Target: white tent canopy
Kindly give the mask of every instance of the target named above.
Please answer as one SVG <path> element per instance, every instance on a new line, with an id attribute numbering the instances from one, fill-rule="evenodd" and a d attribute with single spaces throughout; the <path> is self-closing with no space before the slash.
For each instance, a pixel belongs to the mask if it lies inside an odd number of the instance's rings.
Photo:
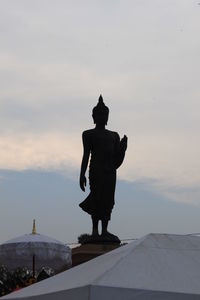
<path id="1" fill-rule="evenodd" d="M 38 270 L 45 266 L 51 267 L 55 271 L 57 272 L 63 269 L 68 269 L 71 265 L 71 249 L 63 243 L 59 241 L 44 235 L 39 234 L 34 231 L 30 234 L 26 234 L 16 238 L 10 240 L 0 245 L 0 264 L 6 265 L 10 269 L 14 269 L 18 267 L 27 267 L 32 269 L 33 265 L 33 255 L 35 259 L 35 269 Z"/>
<path id="2" fill-rule="evenodd" d="M 200 299 L 200 237 L 183 235 L 159 234 L 149 234 L 143 238 L 121 247 L 97 258 L 59 274 L 44 281 L 31 286 L 22 290 L 3 297 L 2 299 L 31 300 L 62 300 L 66 299 L 71 300 L 87 299 L 94 300 L 119 300 L 123 299 L 126 300 L 133 299 L 144 300 L 148 299 L 155 300 L 166 300 L 170 299 L 177 300 L 193 300 Z"/>

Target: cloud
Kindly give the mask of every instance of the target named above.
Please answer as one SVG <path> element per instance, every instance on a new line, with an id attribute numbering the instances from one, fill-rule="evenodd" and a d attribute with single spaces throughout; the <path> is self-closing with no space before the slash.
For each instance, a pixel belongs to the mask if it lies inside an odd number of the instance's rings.
<path id="1" fill-rule="evenodd" d="M 78 185 L 78 173 L 72 168 L 68 167 L 66 171 L 54 170 L 28 170 L 22 171 L 4 170 L 0 170 L 1 212 L 1 227 L 3 228 L 0 239 L 0 243 L 19 235 L 31 232 L 32 226 L 32 220 L 36 218 L 36 227 L 38 233 L 45 234 L 56 238 L 64 242 L 76 242 L 79 235 L 85 232 L 91 233 L 91 221 L 90 216 L 83 212 L 78 205 L 88 194 L 88 188 L 84 194 L 80 189 Z M 118 235 L 122 239 L 139 237 L 150 232 L 193 233 L 199 231 L 199 213 L 196 206 L 170 200 L 167 196 L 162 194 L 155 186 L 157 183 L 155 180 L 146 178 L 141 181 L 130 182 L 118 180 L 117 184 L 115 205 L 109 225 L 109 230 Z M 191 220 L 187 223 L 185 220 Z"/>
<path id="2" fill-rule="evenodd" d="M 47 135 L 23 135 L 11 136 L 2 137 L 0 143 L 0 162 L 1 168 L 8 169 L 24 170 L 32 168 L 35 169 L 41 168 L 45 169 L 54 168 L 58 168 L 62 169 L 71 166 L 76 166 L 78 161 L 80 163 L 81 142 L 72 136 L 65 136 L 57 134 L 56 135 L 52 134 L 51 135 L 45 134 Z"/>
<path id="3" fill-rule="evenodd" d="M 66 168 L 71 165 L 79 169 L 82 152 L 81 137 L 82 131 L 93 126 L 91 115 L 92 107 L 96 104 L 99 94 L 103 94 L 106 103 L 110 108 L 109 128 L 129 136 L 129 146 L 124 164 L 119 171 L 120 179 L 139 180 L 143 178 L 152 178 L 159 182 L 158 188 L 167 194 L 167 189 L 187 187 L 191 197 L 181 197 L 178 191 L 170 192 L 171 198 L 186 201 L 196 202 L 197 194 L 191 190 L 198 188 L 200 182 L 198 156 L 200 148 L 199 135 L 199 114 L 200 110 L 199 97 L 199 53 L 200 43 L 198 30 L 200 23 L 198 6 L 190 1 L 140 1 L 105 1 L 58 1 L 30 1 L 20 1 L 15 2 L 1 1 L 0 6 L 0 28 L 2 43 L 0 54 L 0 86 L 1 90 L 0 103 L 0 167 L 19 170 L 34 168 Z"/>
<path id="4" fill-rule="evenodd" d="M 171 201 L 181 202 L 196 205 L 200 205 L 199 198 L 200 194 L 199 185 L 199 163 L 192 159 L 199 154 L 199 149 L 194 146 L 195 139 L 190 139 L 189 143 L 190 147 L 186 148 L 184 137 L 176 141 L 176 145 L 170 144 L 171 138 L 157 136 L 148 138 L 139 136 L 134 141 L 130 139 L 127 154 L 124 163 L 118 171 L 118 178 L 127 180 L 135 183 L 144 181 L 149 191 L 157 192 L 161 197 L 165 197 Z M 77 174 L 79 174 L 82 152 L 82 145 L 80 136 L 68 133 L 55 132 L 50 134 L 39 134 L 19 135 L 15 136 L 11 135 L 2 136 L 0 142 L 0 166 L 5 169 L 23 171 L 31 169 L 38 171 L 57 170 L 62 173 L 71 174 L 72 170 Z"/>

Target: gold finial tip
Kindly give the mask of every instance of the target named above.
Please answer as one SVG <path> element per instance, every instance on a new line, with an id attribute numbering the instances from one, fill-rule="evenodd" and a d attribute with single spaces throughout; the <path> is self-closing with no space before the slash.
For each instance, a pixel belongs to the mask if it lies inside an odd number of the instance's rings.
<path id="1" fill-rule="evenodd" d="M 33 223 L 32 234 L 36 234 L 36 227 L 35 220 L 34 218 Z"/>

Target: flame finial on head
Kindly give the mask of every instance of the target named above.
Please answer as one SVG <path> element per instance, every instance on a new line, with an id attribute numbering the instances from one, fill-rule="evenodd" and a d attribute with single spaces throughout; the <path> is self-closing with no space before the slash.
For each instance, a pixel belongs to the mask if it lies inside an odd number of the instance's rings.
<path id="1" fill-rule="evenodd" d="M 100 93 L 99 100 L 99 104 L 103 104 L 103 98 L 101 94 Z"/>

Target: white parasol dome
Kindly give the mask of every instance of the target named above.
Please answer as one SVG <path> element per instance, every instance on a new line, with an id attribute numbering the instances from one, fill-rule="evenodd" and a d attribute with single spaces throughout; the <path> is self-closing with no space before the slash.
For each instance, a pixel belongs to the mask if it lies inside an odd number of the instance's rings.
<path id="1" fill-rule="evenodd" d="M 66 269 L 70 268 L 72 263 L 71 256 L 71 250 L 68 246 L 61 242 L 57 240 L 42 234 L 36 233 L 35 221 L 34 219 L 33 225 L 33 229 L 31 234 L 27 234 L 11 239 L 0 245 L 0 265 L 5 265 L 11 270 L 15 269 L 19 267 L 26 267 L 32 270 L 33 266 L 33 256 L 34 258 L 35 270 L 38 271 L 43 267 L 50 267 L 56 272 Z"/>

